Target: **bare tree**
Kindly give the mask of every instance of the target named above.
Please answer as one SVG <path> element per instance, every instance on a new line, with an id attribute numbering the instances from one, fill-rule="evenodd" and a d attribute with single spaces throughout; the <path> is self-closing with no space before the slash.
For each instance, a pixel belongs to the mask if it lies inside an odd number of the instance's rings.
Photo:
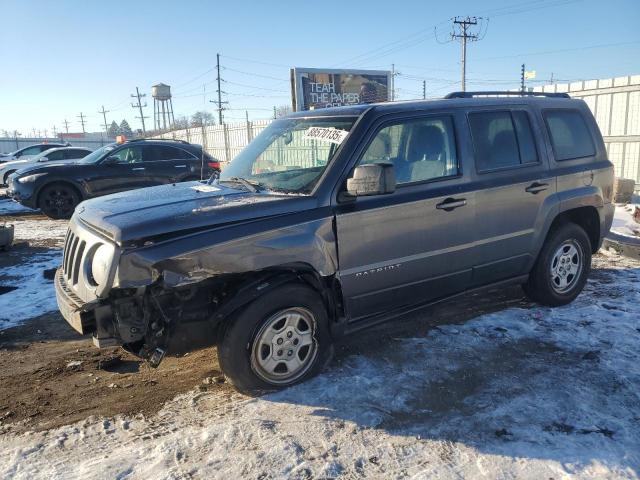
<path id="1" fill-rule="evenodd" d="M 191 120 L 191 126 L 196 127 L 206 126 L 215 124 L 214 116 L 210 113 L 205 111 L 198 111 L 192 115 Z"/>

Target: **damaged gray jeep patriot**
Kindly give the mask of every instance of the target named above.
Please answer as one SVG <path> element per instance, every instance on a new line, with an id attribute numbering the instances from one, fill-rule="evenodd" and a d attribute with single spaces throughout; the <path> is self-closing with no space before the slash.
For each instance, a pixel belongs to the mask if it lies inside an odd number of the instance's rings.
<path id="1" fill-rule="evenodd" d="M 440 100 L 363 105 L 301 112 L 273 121 L 215 179 L 145 188 L 82 202 L 75 211 L 65 240 L 63 263 L 55 278 L 58 305 L 65 318 L 80 334 L 91 333 L 97 347 L 119 344 L 155 365 L 162 359 L 173 335 L 192 321 L 209 325 L 224 374 L 239 390 L 254 394 L 285 387 L 312 377 L 329 361 L 334 339 L 450 297 L 488 286 L 521 284 L 529 298 L 548 306 L 570 303 L 582 290 L 590 270 L 591 254 L 597 251 L 612 222 L 613 169 L 594 118 L 585 103 L 562 94 L 514 94 L 510 92 L 453 93 Z"/>

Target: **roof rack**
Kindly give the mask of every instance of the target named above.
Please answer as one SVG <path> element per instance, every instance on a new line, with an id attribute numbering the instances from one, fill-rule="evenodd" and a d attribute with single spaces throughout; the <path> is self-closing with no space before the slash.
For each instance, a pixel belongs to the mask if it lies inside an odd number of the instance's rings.
<path id="1" fill-rule="evenodd" d="M 545 92 L 515 91 L 459 91 L 455 92 L 451 92 L 444 97 L 445 99 L 460 98 L 472 98 L 480 96 L 496 96 L 500 95 L 505 96 L 535 96 L 561 98 L 572 98 L 566 93 Z"/>
<path id="2" fill-rule="evenodd" d="M 131 142 L 152 141 L 164 141 L 180 143 L 189 145 L 190 143 L 184 140 L 178 139 L 167 139 L 161 138 L 163 139 L 151 138 L 137 138 L 139 139 L 135 139 L 127 140 L 127 142 Z"/>

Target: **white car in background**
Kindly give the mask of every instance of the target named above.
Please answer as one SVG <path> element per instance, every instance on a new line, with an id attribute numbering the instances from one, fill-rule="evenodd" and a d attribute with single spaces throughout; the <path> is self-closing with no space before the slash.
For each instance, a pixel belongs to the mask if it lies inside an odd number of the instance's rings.
<path id="1" fill-rule="evenodd" d="M 64 147 L 60 148 L 54 148 L 46 150 L 35 156 L 26 158 L 22 157 L 18 160 L 9 161 L 0 165 L 0 186 L 6 186 L 10 175 L 19 170 L 39 163 L 53 161 L 68 161 L 81 159 L 91 153 L 92 149 L 81 147 Z"/>

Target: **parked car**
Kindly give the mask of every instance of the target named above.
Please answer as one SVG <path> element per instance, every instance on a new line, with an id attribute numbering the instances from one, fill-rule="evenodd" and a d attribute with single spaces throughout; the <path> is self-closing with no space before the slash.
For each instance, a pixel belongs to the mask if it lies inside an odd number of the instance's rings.
<path id="1" fill-rule="evenodd" d="M 71 146 L 68 142 L 66 143 L 46 143 L 36 144 L 21 148 L 13 152 L 4 154 L 0 154 L 0 164 L 10 161 L 18 159 L 24 159 L 32 157 L 41 153 L 46 150 L 60 147 Z"/>
<path id="2" fill-rule="evenodd" d="M 45 162 L 56 161 L 56 162 L 76 160 L 86 156 L 93 151 L 87 148 L 79 147 L 62 147 L 46 150 L 35 156 L 29 158 L 10 161 L 0 165 L 0 186 L 6 186 L 9 176 L 19 170 L 35 165 L 39 165 Z"/>
<path id="3" fill-rule="evenodd" d="M 530 298 L 548 307 L 568 304 L 581 292 L 589 274 L 592 254 L 598 250 L 613 221 L 613 169 L 595 121 L 586 103 L 563 94 L 524 94 L 500 91 L 500 96 L 454 93 L 442 100 L 364 105 L 299 112 L 271 123 L 223 170 L 219 182 L 159 186 L 82 202 L 70 222 L 63 259 L 55 279 L 58 306 L 66 319 L 81 334 L 91 333 L 97 347 L 120 344 L 156 366 L 166 353 L 170 338 L 192 321 L 215 329 L 220 366 L 228 379 L 241 391 L 256 394 L 289 386 L 315 375 L 330 359 L 334 339 L 447 298 L 484 288 L 520 284 Z"/>
<path id="4" fill-rule="evenodd" d="M 9 177 L 7 194 L 20 203 L 30 208 L 38 208 L 47 216 L 55 219 L 70 218 L 76 206 L 83 200 L 117 192 L 162 184 L 198 180 L 208 177 L 220 170 L 219 162 L 203 151 L 201 146 L 179 141 L 151 140 L 132 140 L 126 142 L 109 144 L 93 152 L 80 160 L 63 164 L 40 164 L 25 168 Z"/>

